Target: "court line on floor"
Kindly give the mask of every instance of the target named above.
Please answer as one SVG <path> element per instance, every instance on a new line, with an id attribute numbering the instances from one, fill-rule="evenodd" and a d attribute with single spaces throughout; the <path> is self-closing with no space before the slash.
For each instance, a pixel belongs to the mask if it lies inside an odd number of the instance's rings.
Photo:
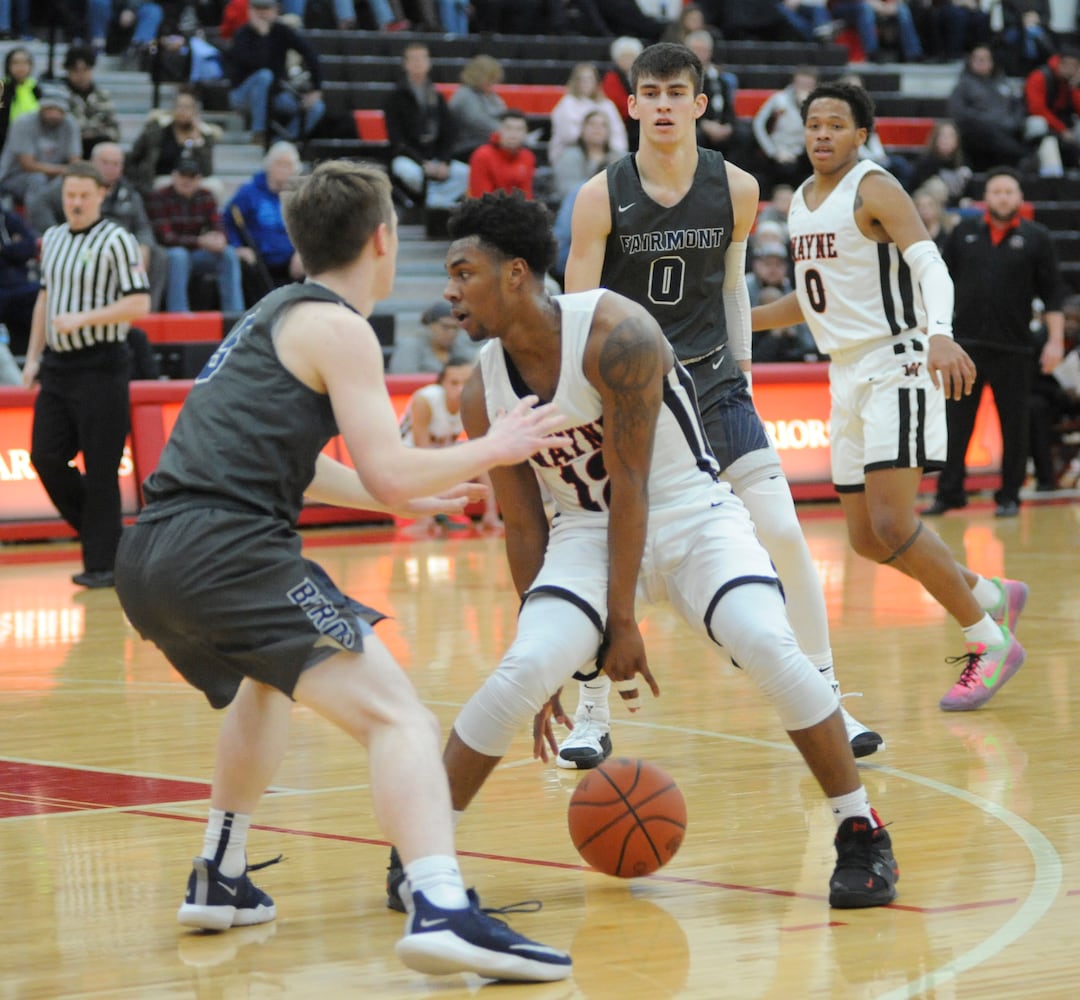
<path id="1" fill-rule="evenodd" d="M 1029 933 L 1046 915 L 1057 898 L 1063 884 L 1063 865 L 1059 854 L 1044 834 L 1017 814 L 985 798 L 944 782 L 887 765 L 862 762 L 864 768 L 929 788 L 934 791 L 966 802 L 1011 829 L 1029 851 L 1035 867 L 1029 894 L 1020 907 L 1002 926 L 966 952 L 941 966 L 902 986 L 877 996 L 877 1000 L 911 1000 L 986 962 Z M 791 744 L 637 720 L 623 720 L 619 725 L 713 738 L 793 752 L 797 752 Z"/>

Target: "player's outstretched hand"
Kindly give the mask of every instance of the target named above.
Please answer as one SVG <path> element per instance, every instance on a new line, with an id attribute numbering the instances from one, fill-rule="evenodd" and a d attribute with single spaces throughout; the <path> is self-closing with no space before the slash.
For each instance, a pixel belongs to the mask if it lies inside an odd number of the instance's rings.
<path id="1" fill-rule="evenodd" d="M 526 460 L 542 448 L 565 447 L 572 443 L 568 436 L 555 434 L 555 430 L 565 423 L 565 418 L 553 403 L 538 405 L 540 399 L 535 395 L 529 395 L 521 399 L 515 407 L 508 412 L 500 410 L 486 436 L 498 447 L 499 465 L 514 465 Z"/>
<path id="2" fill-rule="evenodd" d="M 533 724 L 534 743 L 533 748 L 534 758 L 547 762 L 549 760 L 548 749 L 555 757 L 558 753 L 558 744 L 553 731 L 553 721 L 558 722 L 569 729 L 573 730 L 573 721 L 565 712 L 561 704 L 562 687 L 552 695 L 552 696 L 534 717 Z"/>
<path id="3" fill-rule="evenodd" d="M 471 504 L 487 500 L 491 490 L 485 485 L 475 482 L 468 482 L 457 485 L 437 496 L 414 498 L 405 502 L 396 512 L 406 517 L 422 517 L 440 514 L 456 515 L 464 512 L 465 508 Z"/>
<path id="4" fill-rule="evenodd" d="M 965 350 L 950 337 L 938 335 L 930 337 L 928 355 L 928 368 L 934 385 L 944 390 L 946 399 L 958 400 L 972 392 L 976 374 L 975 364 Z"/>
<path id="5" fill-rule="evenodd" d="M 611 678 L 624 706 L 631 712 L 636 712 L 641 706 L 638 675 L 647 683 L 654 697 L 659 697 L 659 688 L 649 669 L 643 641 L 638 627 L 613 629 L 609 623 L 598 658 L 598 664 Z"/>

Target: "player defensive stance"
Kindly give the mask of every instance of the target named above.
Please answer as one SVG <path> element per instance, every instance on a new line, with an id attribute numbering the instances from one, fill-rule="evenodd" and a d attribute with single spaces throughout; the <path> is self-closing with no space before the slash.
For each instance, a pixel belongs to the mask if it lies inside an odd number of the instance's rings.
<path id="1" fill-rule="evenodd" d="M 302 557 L 296 523 L 305 497 L 340 505 L 426 515 L 460 506 L 460 501 L 416 498 L 448 489 L 502 463 L 516 465 L 545 445 L 570 445 L 569 437 L 547 437 L 561 417 L 531 396 L 492 424 L 489 434 L 455 448 L 421 452 L 403 445 L 384 381 L 381 349 L 365 316 L 393 287 L 397 239 L 389 182 L 380 171 L 332 161 L 320 166 L 284 197 L 286 226 L 311 278 L 271 293 L 241 319 L 195 381 L 156 470 L 143 486 L 148 505 L 122 539 L 116 570 L 117 593 L 130 620 L 216 708 L 230 706 L 221 730 L 203 851 L 195 860 L 178 920 L 184 925 L 216 930 L 274 920 L 275 904 L 247 876 L 245 845 L 252 814 L 285 753 L 292 701 L 310 707 L 368 748 L 375 818 L 404 858 L 409 919 L 396 953 L 408 967 L 432 974 L 469 971 L 500 980 L 559 980 L 571 974 L 570 955 L 531 941 L 481 911 L 474 895 L 467 896 L 456 861 L 450 803 L 436 722 L 371 626 L 383 615 L 344 596 L 320 567 Z M 356 471 L 321 455 L 327 441 L 341 431 Z"/>
<path id="2" fill-rule="evenodd" d="M 534 396 L 553 403 L 565 417 L 559 429 L 571 444 L 544 448 L 525 462 L 492 470 L 492 481 L 505 520 L 507 551 L 514 583 L 522 599 L 517 636 L 498 667 L 458 715 L 444 752 L 454 810 L 463 812 L 519 732 L 577 670 L 598 660 L 616 684 L 637 685 L 637 674 L 658 695 L 635 615 L 635 602 L 669 602 L 701 637 L 722 645 L 765 693 L 826 795 L 836 818 L 838 861 L 830 882 L 830 905 L 847 908 L 884 905 L 894 898 L 897 873 L 889 836 L 871 808 L 859 777 L 835 692 L 800 649 L 786 615 L 776 574 L 744 506 L 720 476 L 693 399 L 692 383 L 657 324 L 643 307 L 615 293 L 597 290 L 551 298 L 542 284 L 556 249 L 545 207 L 516 196 L 490 195 L 459 207 L 451 217 L 446 296 L 464 329 L 474 341 L 488 340 L 466 388 L 463 410 L 466 433 L 483 441 L 498 413 Z M 554 498 L 555 512 L 549 528 L 536 475 Z M 388 884 L 390 906 L 395 906 L 400 874 L 392 856 Z"/>

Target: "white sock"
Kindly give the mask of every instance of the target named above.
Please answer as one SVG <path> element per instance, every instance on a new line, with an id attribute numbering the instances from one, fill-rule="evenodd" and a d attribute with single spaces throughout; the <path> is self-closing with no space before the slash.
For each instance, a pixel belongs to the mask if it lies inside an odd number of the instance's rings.
<path id="1" fill-rule="evenodd" d="M 867 794 L 864 786 L 860 786 L 857 790 L 841 796 L 829 798 L 828 801 L 838 829 L 847 818 L 868 818 L 872 828 L 876 828 L 878 824 L 869 803 Z"/>
<path id="2" fill-rule="evenodd" d="M 609 700 L 611 685 L 611 681 L 608 675 L 602 672 L 595 679 L 579 683 L 579 695 L 578 710 L 582 712 L 584 704 L 592 705 L 591 716 L 601 722 L 609 722 L 610 718 Z"/>
<path id="3" fill-rule="evenodd" d="M 836 691 L 840 685 L 836 679 L 835 674 L 832 654 L 831 651 L 827 654 L 818 654 L 807 657 L 818 671 Z"/>
<path id="4" fill-rule="evenodd" d="M 240 814 L 212 808 L 209 812 L 208 824 L 205 832 L 202 856 L 213 861 L 222 875 L 232 878 L 238 877 L 246 871 L 246 842 L 251 820 L 251 814 Z"/>
<path id="5" fill-rule="evenodd" d="M 469 905 L 458 864 L 455 858 L 448 856 L 432 855 L 417 859 L 404 866 L 411 892 L 421 892 L 435 906 L 445 909 L 465 909 Z"/>
<path id="6" fill-rule="evenodd" d="M 987 579 L 980 575 L 972 589 L 973 595 L 982 609 L 990 611 L 999 605 L 1004 595 L 1002 588 L 992 580 Z"/>
<path id="7" fill-rule="evenodd" d="M 970 643 L 975 642 L 981 643 L 989 647 L 996 647 L 1001 645 L 1003 641 L 1002 630 L 988 614 L 984 613 L 982 619 L 970 626 L 963 629 L 966 642 Z"/>

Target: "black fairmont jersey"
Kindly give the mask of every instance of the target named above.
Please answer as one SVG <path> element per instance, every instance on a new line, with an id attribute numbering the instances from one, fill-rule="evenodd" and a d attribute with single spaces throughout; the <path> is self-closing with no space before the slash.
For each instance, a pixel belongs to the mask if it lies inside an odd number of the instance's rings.
<path id="1" fill-rule="evenodd" d="M 240 319 L 197 377 L 162 453 L 158 468 L 146 480 L 143 491 L 150 505 L 139 519 L 191 505 L 249 509 L 295 525 L 320 452 L 338 432 L 329 397 L 304 385 L 279 362 L 271 332 L 282 311 L 298 302 L 312 300 L 334 302 L 351 309 L 339 296 L 319 284 L 290 284 L 271 293 Z"/>
<path id="2" fill-rule="evenodd" d="M 622 158 L 607 169 L 607 175 L 612 227 L 606 245 L 601 285 L 641 304 L 657 319 L 681 362 L 687 363 L 722 352 L 722 364 L 716 368 L 738 379 L 738 368 L 726 349 L 727 333 L 722 294 L 725 273 L 724 258 L 732 239 L 734 217 L 724 158 L 719 152 L 699 147 L 697 169 L 690 189 L 678 204 L 667 208 L 650 199 L 642 185 L 633 153 Z"/>

